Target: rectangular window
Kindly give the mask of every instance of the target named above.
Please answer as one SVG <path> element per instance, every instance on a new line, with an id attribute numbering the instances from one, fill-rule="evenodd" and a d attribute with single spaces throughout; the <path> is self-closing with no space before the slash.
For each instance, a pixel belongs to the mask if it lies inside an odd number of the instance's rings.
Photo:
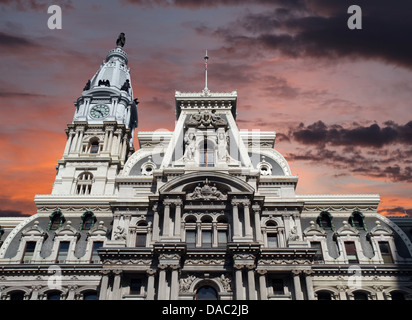
<path id="1" fill-rule="evenodd" d="M 225 230 L 221 231 L 218 231 L 218 246 L 221 247 L 226 247 L 227 243 L 227 231 Z"/>
<path id="2" fill-rule="evenodd" d="M 58 254 L 57 258 L 57 262 L 60 263 L 64 263 L 64 259 L 65 261 L 67 258 L 70 244 L 71 243 L 67 241 L 63 241 L 61 242 L 60 242 Z"/>
<path id="3" fill-rule="evenodd" d="M 203 230 L 202 233 L 202 247 L 205 248 L 211 248 L 212 246 L 212 232 L 208 230 Z"/>
<path id="4" fill-rule="evenodd" d="M 186 240 L 187 248 L 195 248 L 196 246 L 196 231 L 192 230 L 187 230 L 186 233 Z"/>
<path id="5" fill-rule="evenodd" d="M 321 243 L 316 241 L 317 242 L 311 242 L 311 247 L 312 249 L 316 249 L 316 252 L 314 258 L 314 262 L 316 263 L 323 262 L 323 257 Z"/>
<path id="6" fill-rule="evenodd" d="M 33 241 L 26 242 L 26 244 L 25 249 L 23 257 L 23 262 L 32 260 L 32 259 L 34 255 L 34 251 L 36 246 L 36 242 L 34 241 Z"/>
<path id="7" fill-rule="evenodd" d="M 268 247 L 271 248 L 277 248 L 278 246 L 278 242 L 277 233 L 269 233 L 268 235 L 267 233 Z"/>
<path id="8" fill-rule="evenodd" d="M 89 152 L 94 153 L 98 153 L 99 149 L 99 145 L 96 143 L 91 145 L 91 151 Z"/>
<path id="9" fill-rule="evenodd" d="M 390 247 L 388 242 L 379 242 L 379 247 L 384 263 L 387 263 L 392 264 L 393 262 L 392 253 L 391 255 Z"/>
<path id="10" fill-rule="evenodd" d="M 345 242 L 345 248 L 349 264 L 350 263 L 359 263 L 356 251 L 356 247 L 354 242 Z"/>
<path id="11" fill-rule="evenodd" d="M 135 279 L 131 279 L 130 286 L 130 294 L 135 295 L 139 295 L 141 294 L 142 284 L 142 279 L 140 278 L 133 278 Z"/>
<path id="12" fill-rule="evenodd" d="M 283 295 L 284 293 L 284 284 L 282 279 L 272 279 L 272 284 L 273 294 L 276 295 Z"/>
<path id="13" fill-rule="evenodd" d="M 136 247 L 146 247 L 146 233 L 137 233 L 136 236 Z"/>
<path id="14" fill-rule="evenodd" d="M 97 241 L 93 242 L 93 248 L 92 252 L 91 261 L 100 261 L 100 258 L 98 254 L 97 250 L 103 247 L 103 242 L 101 241 Z"/>

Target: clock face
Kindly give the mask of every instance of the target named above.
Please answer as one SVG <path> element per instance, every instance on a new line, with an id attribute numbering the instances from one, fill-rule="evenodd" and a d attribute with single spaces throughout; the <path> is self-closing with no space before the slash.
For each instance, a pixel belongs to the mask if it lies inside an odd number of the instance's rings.
<path id="1" fill-rule="evenodd" d="M 90 116 L 97 119 L 106 117 L 109 113 L 110 110 L 108 106 L 103 104 L 101 105 L 94 105 L 90 111 Z"/>

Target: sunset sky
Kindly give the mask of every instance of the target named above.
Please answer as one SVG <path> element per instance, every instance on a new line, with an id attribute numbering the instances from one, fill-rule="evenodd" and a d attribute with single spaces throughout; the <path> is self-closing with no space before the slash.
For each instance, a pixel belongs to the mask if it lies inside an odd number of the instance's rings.
<path id="1" fill-rule="evenodd" d="M 139 98 L 139 131 L 173 130 L 175 122 L 174 105 L 174 90 L 189 92 L 202 90 L 204 86 L 204 53 L 208 49 L 208 86 L 211 91 L 220 92 L 238 91 L 238 125 L 240 129 L 276 130 L 277 136 L 275 148 L 288 160 L 292 173 L 300 176 L 296 192 L 300 194 L 381 194 L 379 212 L 386 215 L 412 215 L 412 41 L 412 1 L 361 0 L 155 0 L 83 1 L 0 0 L 0 165 L 0 216 L 15 216 L 35 213 L 34 195 L 51 193 L 57 160 L 61 159 L 66 139 L 64 130 L 73 117 L 75 100 L 81 95 L 84 85 L 95 73 L 109 50 L 113 49 L 119 32 L 124 32 L 134 95 Z M 362 30 L 350 30 L 347 25 L 348 7 L 354 3 L 362 8 Z M 47 8 L 54 3 L 62 8 L 62 30 L 49 30 Z M 135 148 L 139 144 L 135 135 Z"/>

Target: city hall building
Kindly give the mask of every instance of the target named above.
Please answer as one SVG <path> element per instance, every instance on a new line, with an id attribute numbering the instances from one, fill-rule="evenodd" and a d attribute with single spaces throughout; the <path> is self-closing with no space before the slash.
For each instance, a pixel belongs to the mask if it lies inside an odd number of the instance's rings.
<path id="1" fill-rule="evenodd" d="M 326 195 L 298 195 L 295 191 L 298 181 L 284 157 L 274 148 L 276 133 L 272 131 L 240 131 L 236 123 L 237 109 L 237 92 L 212 92 L 206 87 L 199 92 L 175 91 L 176 126 L 173 132 L 137 132 L 137 101 L 134 97 L 127 53 L 123 50 L 124 40 L 122 34 L 95 74 L 87 83 L 75 104 L 73 120 L 65 129 L 67 140 L 62 157 L 57 163 L 55 180 L 51 194 L 34 196 L 38 213 L 28 217 L 0 217 L 0 292 L 2 300 L 89 300 L 170 300 L 216 299 L 224 300 L 412 300 L 412 223 L 409 217 L 388 218 L 377 213 L 380 197 L 374 194 Z M 136 132 L 140 149 L 135 151 L 132 141 Z"/>

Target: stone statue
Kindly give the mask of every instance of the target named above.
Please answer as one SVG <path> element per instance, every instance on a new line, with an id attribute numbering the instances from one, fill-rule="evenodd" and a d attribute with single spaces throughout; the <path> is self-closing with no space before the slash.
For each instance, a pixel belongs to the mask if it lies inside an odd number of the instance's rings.
<path id="1" fill-rule="evenodd" d="M 122 31 L 122 34 L 121 32 L 117 39 L 116 44 L 119 47 L 123 47 L 125 44 L 125 35 Z"/>
<path id="2" fill-rule="evenodd" d="M 230 288 L 231 280 L 231 279 L 227 277 L 223 274 L 220 276 L 220 280 L 222 284 L 224 289 L 228 292 L 229 291 L 231 291 L 231 286 Z"/>
<path id="3" fill-rule="evenodd" d="M 184 137 L 185 148 L 184 159 L 189 160 L 193 160 L 195 155 L 196 147 L 196 138 L 193 132 L 190 133 L 186 134 L 185 139 Z"/>
<path id="4" fill-rule="evenodd" d="M 125 229 L 123 227 L 119 226 L 117 226 L 117 228 L 114 232 L 115 235 L 114 236 L 115 240 L 125 240 L 126 238 Z"/>
<path id="5" fill-rule="evenodd" d="M 91 80 L 88 80 L 83 90 L 83 91 L 90 90 L 91 84 Z"/>
<path id="6" fill-rule="evenodd" d="M 128 92 L 128 91 L 130 88 L 130 82 L 127 78 L 126 80 L 122 86 L 120 90 Z"/>
<path id="7" fill-rule="evenodd" d="M 289 241 L 295 241 L 299 240 L 299 235 L 297 233 L 297 228 L 298 227 L 294 226 L 293 227 L 291 230 L 290 236 L 289 237 Z"/>
<path id="8" fill-rule="evenodd" d="M 228 141 L 226 134 L 223 132 L 219 132 L 217 135 L 218 154 L 218 159 L 226 161 L 227 156 L 228 152 L 228 146 L 227 139 Z"/>

